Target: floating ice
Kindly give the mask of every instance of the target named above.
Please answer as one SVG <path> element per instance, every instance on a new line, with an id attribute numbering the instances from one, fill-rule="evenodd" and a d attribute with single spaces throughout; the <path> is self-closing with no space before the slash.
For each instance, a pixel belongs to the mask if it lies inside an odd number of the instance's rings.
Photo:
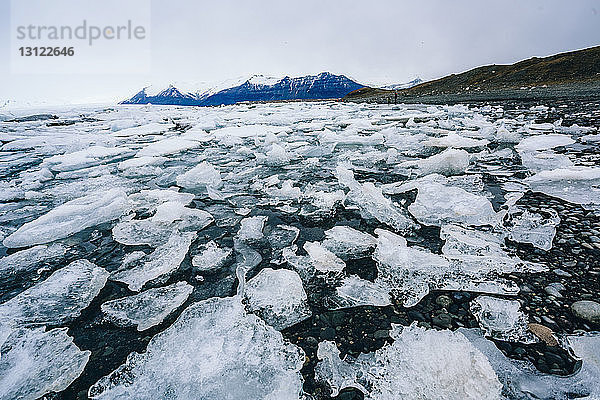
<path id="1" fill-rule="evenodd" d="M 370 251 L 374 249 L 377 243 L 376 239 L 371 235 L 347 226 L 334 226 L 334 227 L 324 232 L 326 237 L 322 244 L 327 249 L 343 259 L 349 259 L 360 258 L 369 255 Z"/>
<path id="2" fill-rule="evenodd" d="M 160 157 L 144 156 L 142 157 L 136 157 L 128 159 L 119 163 L 117 167 L 121 170 L 125 170 L 133 168 L 137 168 L 149 166 L 159 166 L 164 164 L 168 159 L 165 157 Z"/>
<path id="3" fill-rule="evenodd" d="M 154 142 L 150 144 L 138 151 L 137 155 L 138 157 L 147 156 L 165 156 L 182 152 L 202 146 L 200 142 L 173 137 Z"/>
<path id="4" fill-rule="evenodd" d="M 92 146 L 82 150 L 72 153 L 61 155 L 56 155 L 44 160 L 44 164 L 52 171 L 70 171 L 98 165 L 104 163 L 124 158 L 133 154 L 129 148 L 119 147 L 108 148 L 101 146 Z"/>
<path id="5" fill-rule="evenodd" d="M 302 285 L 302 281 L 296 272 L 285 269 L 274 270 L 270 268 L 264 268 L 256 276 L 248 281 L 245 288 L 244 295 L 248 303 L 248 309 L 258 315 L 270 325 L 278 330 L 282 330 L 299 322 L 307 318 L 312 314 L 308 305 L 307 296 Z"/>
<path id="6" fill-rule="evenodd" d="M 110 189 L 103 192 L 94 193 L 68 202 L 61 205 L 35 220 L 27 223 L 22 226 L 15 232 L 4 239 L 3 244 L 9 248 L 23 247 L 50 242 L 67 237 L 84 229 L 117 219 L 129 209 L 127 197 L 123 189 Z"/>
<path id="7" fill-rule="evenodd" d="M 554 210 L 545 209 L 550 215 L 549 219 L 537 213 L 532 213 L 526 210 L 518 208 L 510 208 L 507 215 L 509 228 L 508 229 L 508 237 L 514 241 L 524 243 L 530 243 L 539 248 L 547 251 L 551 249 L 554 238 L 556 234 L 556 228 L 560 223 L 560 219 L 558 215 Z"/>
<path id="8" fill-rule="evenodd" d="M 192 258 L 192 264 L 195 269 L 200 272 L 213 272 L 225 266 L 229 260 L 233 258 L 233 249 L 229 248 L 220 248 L 213 240 L 204 245 L 200 253 L 196 255 Z"/>
<path id="9" fill-rule="evenodd" d="M 136 326 L 138 331 L 143 331 L 161 323 L 166 317 L 185 302 L 193 290 L 192 286 L 184 282 L 179 282 L 168 286 L 149 289 L 136 295 L 130 296 L 109 301 L 102 304 L 101 309 L 109 321 L 121 327 Z"/>
<path id="10" fill-rule="evenodd" d="M 223 186 L 219 171 L 214 166 L 207 162 L 202 162 L 190 170 L 177 177 L 177 184 L 182 187 L 189 189 L 194 189 L 203 188 L 209 186 L 216 188 Z"/>
<path id="11" fill-rule="evenodd" d="M 111 280 L 122 282 L 128 285 L 129 289 L 134 291 L 138 291 L 149 281 L 159 278 L 166 280 L 171 273 L 177 269 L 187 254 L 190 246 L 196 236 L 196 232 L 185 232 L 181 233 L 176 231 L 172 233 L 167 242 L 163 245 L 159 246 L 156 250 L 140 260 L 131 268 L 116 271 L 111 274 Z"/>
<path id="12" fill-rule="evenodd" d="M 460 135 L 455 133 L 451 133 L 445 136 L 437 138 L 431 138 L 423 143 L 429 147 L 456 148 L 469 148 L 482 147 L 488 145 L 489 141 L 485 139 L 481 139 L 479 140 L 466 137 Z"/>
<path id="13" fill-rule="evenodd" d="M 305 242 L 303 248 L 308 253 L 311 263 L 316 270 L 323 273 L 341 273 L 345 267 L 345 263 L 333 253 L 319 243 L 315 242 Z"/>
<path id="14" fill-rule="evenodd" d="M 259 240 L 263 238 L 263 229 L 268 217 L 264 216 L 255 216 L 242 219 L 240 223 L 240 228 L 237 234 L 237 239 L 244 241 L 248 241 Z"/>
<path id="15" fill-rule="evenodd" d="M 406 216 L 404 211 L 390 200 L 384 196 L 381 189 L 376 187 L 373 183 L 369 182 L 362 184 L 355 180 L 353 172 L 342 165 L 338 165 L 336 171 L 338 181 L 343 185 L 350 189 L 345 200 L 358 207 L 363 218 L 371 219 L 375 219 L 400 231 L 405 231 L 413 227 L 414 223 Z"/>
<path id="16" fill-rule="evenodd" d="M 96 399 L 139 398 L 181 399 L 185 398 L 242 400 L 259 399 L 299 400 L 302 392 L 302 378 L 300 371 L 304 361 L 304 354 L 298 347 L 284 342 L 281 334 L 267 325 L 255 315 L 245 313 L 239 297 L 227 298 L 213 298 L 190 305 L 169 328 L 153 337 L 143 354 L 131 353 L 124 364 L 108 376 L 103 378 L 90 388 L 89 397 Z"/>
<path id="17" fill-rule="evenodd" d="M 282 166 L 288 164 L 290 161 L 290 156 L 284 148 L 275 143 L 271 145 L 271 149 L 266 153 L 266 164 L 272 166 Z"/>
<path id="18" fill-rule="evenodd" d="M 45 327 L 31 329 L 14 329 L 5 340 L 0 340 L 0 399 L 37 399 L 50 392 L 60 392 L 65 389 L 82 373 L 91 353 L 90 351 L 81 351 L 67 334 L 67 328 L 55 329 L 45 332 Z"/>
<path id="19" fill-rule="evenodd" d="M 155 214 L 152 217 L 140 220 L 135 220 L 131 219 L 120 222 L 113 228 L 112 233 L 114 239 L 118 242 L 127 245 L 137 245 L 146 244 L 152 246 L 158 246 L 164 244 L 169 238 L 172 232 L 177 231 L 198 231 L 203 229 L 215 220 L 208 212 L 201 210 L 188 208 L 178 201 L 168 201 L 157 206 Z"/>
<path id="20" fill-rule="evenodd" d="M 422 160 L 404 162 L 399 165 L 400 171 L 405 168 L 416 168 L 417 176 L 422 176 L 434 173 L 438 173 L 444 175 L 456 175 L 463 174 L 469 165 L 470 159 L 469 154 L 463 150 L 449 148 L 438 154 Z"/>
<path id="21" fill-rule="evenodd" d="M 561 168 L 548 171 L 542 171 L 524 180 L 530 187 L 532 191 L 538 192 L 570 202 L 583 205 L 600 204 L 600 167 L 572 167 L 570 168 Z"/>
<path id="22" fill-rule="evenodd" d="M 549 170 L 557 168 L 568 168 L 574 165 L 568 156 L 563 154 L 559 154 L 552 152 L 526 151 L 519 152 L 520 158 L 521 156 L 522 165 L 531 171 L 537 172 L 545 170 Z"/>
<path id="23" fill-rule="evenodd" d="M 66 249 L 62 244 L 53 244 L 51 245 L 40 245 L 11 254 L 0 259 L 0 283 L 6 283 L 6 280 L 28 274 L 35 271 L 46 263 L 60 259 L 64 256 Z"/>
<path id="24" fill-rule="evenodd" d="M 416 184 L 418 191 L 417 196 L 413 204 L 408 207 L 409 212 L 421 223 L 425 225 L 440 225 L 448 223 L 458 223 L 477 226 L 484 225 L 490 225 L 495 226 L 498 222 L 498 216 L 494 211 L 490 202 L 486 197 L 473 194 L 468 192 L 461 188 L 453 186 L 449 186 L 436 182 L 423 179 L 421 182 Z"/>
<path id="25" fill-rule="evenodd" d="M 556 134 L 542 134 L 525 138 L 518 143 L 515 147 L 519 152 L 526 151 L 533 151 L 546 150 L 561 146 L 567 146 L 576 142 L 568 135 Z"/>
<path id="26" fill-rule="evenodd" d="M 508 300 L 487 296 L 479 296 L 471 302 L 470 307 L 472 313 L 477 320 L 481 328 L 485 331 L 486 335 L 500 340 L 513 342 L 532 343 L 536 341 L 532 333 L 528 331 L 528 317 L 520 311 L 521 304 L 516 300 Z"/>
<path id="27" fill-rule="evenodd" d="M 77 260 L 56 271 L 45 280 L 26 290 L 4 303 L 0 305 L 0 324 L 24 326 L 58 325 L 77 317 L 83 309 L 87 307 L 104 286 L 108 277 L 108 272 L 86 260 Z"/>
<path id="28" fill-rule="evenodd" d="M 332 390 L 331 395 L 335 396 L 343 387 L 355 387 L 364 392 L 365 398 L 374 400 L 417 399 L 454 399 L 458 400 L 471 399 L 501 399 L 502 386 L 487 358 L 460 333 L 448 331 L 427 330 L 414 324 L 408 327 L 393 326 L 390 336 L 395 340 L 392 344 L 386 344 L 374 353 L 362 354 L 356 359 L 347 358 L 343 361 L 339 359 L 339 352 L 331 341 L 319 343 L 318 356 L 321 360 L 315 368 L 315 380 L 327 383 Z"/>
<path id="29" fill-rule="evenodd" d="M 341 286 L 336 288 L 336 297 L 330 298 L 329 301 L 334 303 L 333 309 L 371 305 L 370 306 L 384 307 L 391 304 L 388 288 L 383 288 L 377 284 L 367 280 L 352 275 L 343 279 Z"/>
<path id="30" fill-rule="evenodd" d="M 600 397 L 600 364 L 598 360 L 598 348 L 600 341 L 599 335 L 577 336 L 567 336 L 567 342 L 572 346 L 574 354 L 582 359 L 582 368 L 572 376 L 564 377 L 540 373 L 531 363 L 527 362 L 508 359 L 503 354 L 492 342 L 484 338 L 477 329 L 466 329 L 462 328 L 456 331 L 463 335 L 480 351 L 486 356 L 504 387 L 503 393 L 509 398 L 522 398 L 566 400 L 576 398 L 596 399 Z"/>

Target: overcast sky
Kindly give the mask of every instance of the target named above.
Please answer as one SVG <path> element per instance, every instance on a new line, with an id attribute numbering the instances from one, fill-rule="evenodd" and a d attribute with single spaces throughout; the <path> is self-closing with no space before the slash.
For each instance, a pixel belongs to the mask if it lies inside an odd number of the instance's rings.
<path id="1" fill-rule="evenodd" d="M 346 75 L 362 83 L 402 83 L 418 77 L 427 80 L 490 63 L 510 63 L 534 56 L 543 56 L 600 44 L 600 2 L 596 0 L 485 1 L 481 0 L 400 1 L 396 0 L 344 1 L 330 0 L 274 1 L 239 1 L 155 0 L 151 2 L 151 65 L 148 73 L 135 74 L 85 75 L 11 74 L 10 69 L 10 0 L 0 0 L 0 99 L 58 102 L 116 101 L 129 96 L 150 82 L 197 81 L 214 82 L 254 73 L 279 76 L 313 74 L 325 71 Z M 102 59 L 98 62 L 120 62 Z M 107 13 L 119 12 L 111 8 Z"/>

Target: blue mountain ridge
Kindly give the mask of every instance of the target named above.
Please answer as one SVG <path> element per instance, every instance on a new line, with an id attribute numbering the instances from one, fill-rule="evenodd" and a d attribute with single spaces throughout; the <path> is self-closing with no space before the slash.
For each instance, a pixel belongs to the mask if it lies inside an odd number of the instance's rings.
<path id="1" fill-rule="evenodd" d="M 285 77 L 272 84 L 253 83 L 250 79 L 239 85 L 208 94 L 198 93 L 184 93 L 172 85 L 155 95 L 147 95 L 146 87 L 129 99 L 123 101 L 119 104 L 143 104 L 172 105 L 207 106 L 229 105 L 241 102 L 322 99 L 338 99 L 355 90 L 366 87 L 342 75 L 335 75 L 328 72 L 296 78 Z"/>

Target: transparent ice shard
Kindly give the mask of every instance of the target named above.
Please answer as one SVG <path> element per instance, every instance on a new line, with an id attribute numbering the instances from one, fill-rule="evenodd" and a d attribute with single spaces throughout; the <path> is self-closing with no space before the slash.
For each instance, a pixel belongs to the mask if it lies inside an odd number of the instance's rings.
<path id="1" fill-rule="evenodd" d="M 186 398 L 244 400 L 248 399 L 297 400 L 301 398 L 303 380 L 300 371 L 304 361 L 304 355 L 301 349 L 284 341 L 281 334 L 254 315 L 245 313 L 239 297 L 230 298 L 214 298 L 195 303 L 188 307 L 170 327 L 153 337 L 143 354 L 131 353 L 124 364 L 109 375 L 101 379 L 89 389 L 89 396 L 94 399 L 141 398 L 179 399 Z"/>
<path id="2" fill-rule="evenodd" d="M 304 290 L 300 276 L 295 272 L 290 270 L 265 268 L 246 283 L 244 295 L 248 303 L 248 309 L 258 315 L 270 325 L 279 330 L 284 329 L 308 318 L 312 314 L 308 305 L 307 296 Z"/>
<path id="3" fill-rule="evenodd" d="M 497 298 L 489 296 L 479 296 L 471 302 L 470 307 L 472 313 L 477 320 L 481 328 L 485 331 L 486 335 L 497 339 L 511 342 L 532 343 L 537 341 L 531 332 L 528 331 L 528 318 L 520 309 L 521 306 L 518 300 L 509 300 Z"/>
<path id="4" fill-rule="evenodd" d="M 168 286 L 149 289 L 136 295 L 116 299 L 105 302 L 100 306 L 107 319 L 118 326 L 124 327 L 131 326 L 136 326 L 138 331 L 143 331 L 161 323 L 166 317 L 185 302 L 193 290 L 192 286 L 184 282 L 179 282 Z"/>

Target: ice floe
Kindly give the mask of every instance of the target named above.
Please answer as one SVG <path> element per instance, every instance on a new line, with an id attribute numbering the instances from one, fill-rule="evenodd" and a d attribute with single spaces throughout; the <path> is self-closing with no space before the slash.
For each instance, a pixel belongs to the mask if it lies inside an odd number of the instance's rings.
<path id="1" fill-rule="evenodd" d="M 227 298 L 214 298 L 195 303 L 188 307 L 169 328 L 153 337 L 143 354 L 131 353 L 124 364 L 108 376 L 103 378 L 90 388 L 89 397 L 96 399 L 139 398 L 160 398 L 165 399 L 192 398 L 244 400 L 252 398 L 290 400 L 300 400 L 302 391 L 302 378 L 300 371 L 304 361 L 304 354 L 298 347 L 284 342 L 280 333 L 267 325 L 258 317 L 245 312 L 239 297 Z"/>
<path id="2" fill-rule="evenodd" d="M 486 334 L 486 335 L 500 340 L 525 343 L 531 343 L 536 341 L 532 333 L 528 331 L 528 317 L 520 310 L 521 304 L 516 300 L 510 300 L 497 298 L 489 296 L 479 296 L 471 302 L 470 307 L 471 311 Z"/>
<path id="3" fill-rule="evenodd" d="M 185 302 L 193 290 L 192 286 L 184 282 L 179 282 L 168 286 L 150 289 L 135 295 L 108 301 L 101 305 L 101 309 L 108 320 L 121 327 L 136 326 L 138 331 L 143 331 L 161 323 L 166 317 Z"/>
<path id="4" fill-rule="evenodd" d="M 274 270 L 270 268 L 266 268 L 261 270 L 258 274 L 247 282 L 245 288 L 244 295 L 248 303 L 248 309 L 258 315 L 277 330 L 281 330 L 293 325 L 311 316 L 311 312 L 308 306 L 307 296 L 304 290 L 301 279 L 296 272 L 285 269 Z"/>
<path id="5" fill-rule="evenodd" d="M 15 232 L 5 238 L 3 242 L 4 246 L 11 248 L 23 247 L 50 242 L 67 237 L 90 227 L 115 220 L 129 210 L 129 206 L 126 194 L 122 189 L 110 189 L 103 192 L 94 193 L 68 202 L 61 205 L 35 220 L 27 223 L 22 226 Z"/>

